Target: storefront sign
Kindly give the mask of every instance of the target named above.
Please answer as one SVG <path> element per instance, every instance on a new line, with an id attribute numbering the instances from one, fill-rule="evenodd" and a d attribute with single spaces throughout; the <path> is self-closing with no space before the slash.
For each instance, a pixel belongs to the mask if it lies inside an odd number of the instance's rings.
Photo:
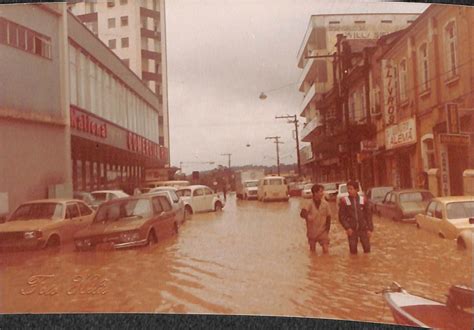
<path id="1" fill-rule="evenodd" d="M 384 114 L 385 122 L 386 126 L 395 124 L 397 121 L 396 95 L 396 79 L 394 67 L 391 60 L 382 60 L 383 87 L 384 103 Z"/>
<path id="2" fill-rule="evenodd" d="M 441 163 L 441 175 L 442 195 L 445 196 L 449 196 L 450 194 L 450 189 L 449 170 L 448 155 L 447 151 L 445 147 L 441 147 L 440 155 Z"/>
<path id="3" fill-rule="evenodd" d="M 416 143 L 416 124 L 414 118 L 411 118 L 396 125 L 391 126 L 386 128 L 385 132 L 386 142 L 386 148 L 387 150 L 409 145 Z"/>
<path id="4" fill-rule="evenodd" d="M 456 134 L 460 133 L 460 126 L 459 119 L 458 104 L 456 103 L 447 103 L 446 106 L 447 113 L 448 133 L 451 133 Z"/>
<path id="5" fill-rule="evenodd" d="M 440 134 L 440 143 L 445 144 L 451 144 L 461 146 L 468 146 L 470 143 L 470 136 L 466 134 Z"/>
<path id="6" fill-rule="evenodd" d="M 360 143 L 360 147 L 361 151 L 375 151 L 378 149 L 377 142 L 373 140 L 362 140 Z"/>
<path id="7" fill-rule="evenodd" d="M 83 112 L 81 112 L 73 108 L 70 108 L 70 120 L 71 128 L 76 129 L 79 131 L 102 138 L 107 138 L 107 123 L 102 123 L 98 120 L 91 116 Z"/>
<path id="8" fill-rule="evenodd" d="M 154 158 L 160 158 L 160 146 L 157 144 L 143 137 L 128 131 L 127 138 L 127 146 L 128 150 L 145 155 L 146 156 Z"/>

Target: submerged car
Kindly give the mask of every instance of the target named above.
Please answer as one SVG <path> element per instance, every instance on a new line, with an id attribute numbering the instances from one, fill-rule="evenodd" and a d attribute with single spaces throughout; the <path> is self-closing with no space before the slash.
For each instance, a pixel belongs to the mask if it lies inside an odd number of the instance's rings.
<path id="1" fill-rule="evenodd" d="M 202 185 L 193 185 L 176 190 L 177 195 L 182 198 L 185 204 L 185 208 L 187 213 L 191 214 L 199 212 L 220 211 L 225 206 L 225 202 L 221 198 L 219 195 L 212 191 L 209 187 Z"/>
<path id="2" fill-rule="evenodd" d="M 434 197 L 430 191 L 422 189 L 404 189 L 400 190 L 395 190 L 388 193 L 381 204 L 377 204 L 376 210 L 378 215 L 396 221 L 411 222 L 415 222 L 415 216 L 425 210 L 428 204 Z"/>
<path id="3" fill-rule="evenodd" d="M 474 196 L 457 196 L 455 197 L 444 197 L 434 198 L 428 205 L 424 212 L 416 216 L 416 226 L 434 233 L 443 238 L 452 239 L 456 239 L 462 231 L 467 230 L 474 231 Z"/>
<path id="4" fill-rule="evenodd" d="M 93 199 L 92 207 L 96 209 L 100 205 L 105 202 L 115 199 L 120 198 L 128 197 L 130 196 L 121 190 L 98 190 L 100 191 L 95 191 L 91 192 L 91 194 L 94 200 Z"/>
<path id="5" fill-rule="evenodd" d="M 390 186 L 382 186 L 378 187 L 374 187 L 369 189 L 366 194 L 367 199 L 369 208 L 373 213 L 377 213 L 376 212 L 377 205 L 382 203 L 384 199 L 384 198 L 387 194 L 388 193 L 394 190 L 394 187 Z"/>
<path id="6" fill-rule="evenodd" d="M 54 247 L 61 245 L 68 241 L 72 241 L 74 234 L 91 223 L 94 213 L 94 211 L 82 201 L 71 199 L 47 199 L 28 202 L 21 204 L 12 214 L 6 223 L 0 224 L 0 248 L 13 249 L 20 249 Z"/>
<path id="7" fill-rule="evenodd" d="M 78 232 L 74 236 L 75 245 L 77 250 L 85 250 L 94 248 L 98 246 L 104 245 L 115 249 L 133 247 L 153 244 L 162 239 L 178 232 L 178 226 L 175 213 L 167 196 L 148 194 L 135 197 L 131 197 L 114 200 L 102 204 L 97 211 L 91 224 L 86 228 Z"/>
<path id="8" fill-rule="evenodd" d="M 312 198 L 312 194 L 311 190 L 314 184 L 310 183 L 308 184 L 306 184 L 303 188 L 301 195 L 304 198 Z"/>
<path id="9" fill-rule="evenodd" d="M 154 194 L 163 195 L 167 196 L 172 203 L 172 206 L 176 213 L 177 217 L 178 224 L 181 225 L 192 215 L 186 211 L 188 210 L 184 207 L 187 205 L 177 194 L 177 189 L 173 187 L 161 186 L 163 187 L 158 187 L 150 189 L 149 194 Z"/>
<path id="10" fill-rule="evenodd" d="M 339 183 L 333 182 L 335 183 L 323 183 L 322 185 L 324 188 L 324 196 L 327 201 L 336 201 L 337 196 L 338 192 Z"/>

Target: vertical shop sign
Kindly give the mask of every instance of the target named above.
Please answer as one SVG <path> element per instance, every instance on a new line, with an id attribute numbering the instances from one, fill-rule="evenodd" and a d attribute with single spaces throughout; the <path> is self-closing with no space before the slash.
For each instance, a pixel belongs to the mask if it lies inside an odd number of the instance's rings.
<path id="1" fill-rule="evenodd" d="M 395 68 L 391 60 L 386 60 L 382 60 L 383 87 L 384 103 L 384 118 L 386 126 L 392 125 L 397 122 L 396 95 L 396 77 Z"/>

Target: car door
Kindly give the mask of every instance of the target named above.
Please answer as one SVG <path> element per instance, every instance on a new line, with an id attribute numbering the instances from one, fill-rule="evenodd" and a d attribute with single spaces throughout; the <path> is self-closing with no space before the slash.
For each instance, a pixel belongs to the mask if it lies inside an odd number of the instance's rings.
<path id="1" fill-rule="evenodd" d="M 205 210 L 205 193 L 203 188 L 197 188 L 192 192 L 193 196 L 192 195 L 193 204 L 193 208 L 195 212 L 201 212 Z"/>
<path id="2" fill-rule="evenodd" d="M 80 202 L 78 202 L 79 209 L 81 216 L 80 224 L 78 225 L 82 228 L 81 229 L 85 227 L 91 223 L 93 218 L 93 210 L 88 206 L 84 203 Z"/>
<path id="3" fill-rule="evenodd" d="M 435 232 L 435 233 L 440 234 L 444 237 L 448 234 L 445 229 L 443 223 L 442 203 L 438 202 L 436 202 L 436 207 L 434 216 Z"/>
<path id="4" fill-rule="evenodd" d="M 59 231 L 60 233 L 60 238 L 61 242 L 72 240 L 72 238 L 75 232 L 81 229 L 82 218 L 80 213 L 79 208 L 76 202 L 68 202 L 66 205 L 66 218 L 60 227 Z"/>
<path id="5" fill-rule="evenodd" d="M 156 197 L 161 205 L 162 212 L 159 220 L 163 235 L 169 235 L 173 233 L 175 229 L 175 223 L 176 215 L 172 207 L 171 202 L 167 196 L 161 195 Z"/>
<path id="6" fill-rule="evenodd" d="M 381 216 L 384 217 L 389 217 L 389 205 L 390 207 L 392 193 L 387 193 L 383 201 L 378 208 Z"/>
<path id="7" fill-rule="evenodd" d="M 160 202 L 160 196 L 156 196 L 152 198 L 153 214 L 153 220 L 151 224 L 155 229 L 156 236 L 159 240 L 160 239 L 164 238 L 166 235 L 166 229 L 167 231 L 165 220 L 166 216 L 161 203 Z"/>
<path id="8" fill-rule="evenodd" d="M 204 192 L 205 196 L 204 201 L 204 207 L 206 211 L 214 210 L 214 203 L 213 205 L 215 195 L 214 194 L 209 188 L 204 188 Z"/>
<path id="9" fill-rule="evenodd" d="M 433 232 L 434 230 L 434 216 L 437 202 L 433 201 L 428 204 L 428 205 L 425 211 L 422 215 L 417 217 L 417 221 L 420 226 L 421 227 L 429 231 Z"/>

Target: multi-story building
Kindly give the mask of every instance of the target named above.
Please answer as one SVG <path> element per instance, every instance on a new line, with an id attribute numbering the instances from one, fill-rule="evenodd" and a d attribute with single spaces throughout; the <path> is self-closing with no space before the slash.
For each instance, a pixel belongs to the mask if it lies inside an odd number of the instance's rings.
<path id="1" fill-rule="evenodd" d="M 160 143 L 160 132 L 158 122 L 160 103 L 156 94 L 115 54 L 71 13 L 66 8 L 66 4 L 12 5 L 2 7 L 0 15 L 0 76 L 4 78 L 0 90 L 0 202 L 0 215 L 10 212 L 20 203 L 28 200 L 61 196 L 72 196 L 72 190 L 89 191 L 102 188 L 119 188 L 127 190 L 140 184 L 146 167 L 163 167 L 168 162 L 167 151 Z"/>
<path id="2" fill-rule="evenodd" d="M 104 1 L 90 0 L 77 0 L 69 3 L 70 10 L 95 34 L 139 77 L 145 81 L 147 85 L 159 98 L 159 110 L 158 123 L 160 135 L 159 144 L 169 149 L 169 123 L 167 89 L 167 67 L 165 9 L 165 0 L 108 0 Z"/>
<path id="3" fill-rule="evenodd" d="M 470 190 L 463 175 L 474 171 L 474 78 L 474 50 L 467 45 L 474 45 L 474 35 L 470 28 L 474 22 L 474 10 L 468 7 L 461 7 L 432 5 L 408 27 L 383 36 L 377 39 L 355 40 L 346 39 L 343 34 L 339 34 L 333 63 L 334 85 L 315 105 L 321 115 L 323 125 L 318 130 L 319 134 L 313 143 L 318 165 L 315 172 L 318 180 L 337 180 L 338 165 L 342 163 L 342 175 L 361 180 L 364 187 L 376 185 L 392 185 L 399 188 L 422 187 L 428 188 L 436 195 L 461 195 Z M 334 117 L 336 125 L 331 128 L 331 121 Z"/>
<path id="4" fill-rule="evenodd" d="M 297 59 L 299 68 L 303 69 L 298 84 L 299 90 L 305 95 L 299 110 L 301 116 L 305 118 L 305 123 L 301 133 L 302 141 L 313 143 L 313 160 L 303 159 L 302 163 L 311 168 L 315 178 L 330 180 L 343 179 L 342 169 L 344 165 L 339 162 L 336 156 L 324 159 L 321 150 L 328 149 L 323 146 L 318 151 L 314 143 L 327 133 L 332 134 L 338 127 L 338 117 L 335 107 L 329 107 L 328 112 L 323 114 L 317 106 L 318 102 L 327 103 L 327 99 L 334 84 L 334 54 L 336 50 L 337 34 L 343 34 L 348 39 L 377 39 L 385 34 L 405 28 L 418 17 L 419 13 L 405 13 L 401 14 L 347 14 L 313 15 L 310 20 L 309 25 L 298 53 Z M 321 165 L 331 167 L 333 172 L 324 174 L 318 173 L 318 169 Z"/>

